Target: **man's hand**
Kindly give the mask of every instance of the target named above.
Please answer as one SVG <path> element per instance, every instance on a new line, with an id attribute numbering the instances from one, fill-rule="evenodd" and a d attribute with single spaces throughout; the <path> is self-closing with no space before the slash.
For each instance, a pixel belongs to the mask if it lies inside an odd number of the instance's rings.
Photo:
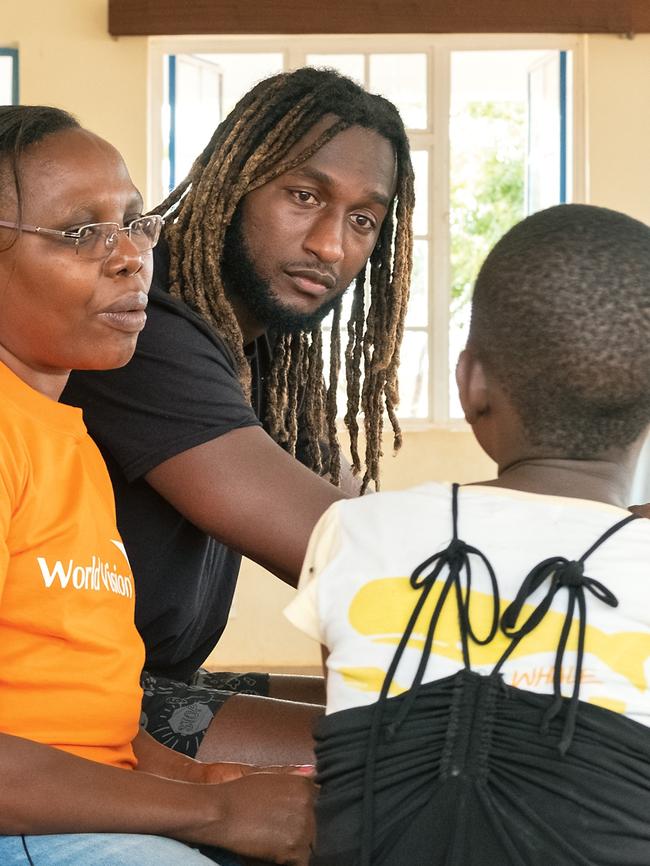
<path id="1" fill-rule="evenodd" d="M 642 517 L 650 518 L 650 502 L 649 504 L 629 506 L 628 510 Z"/>
<path id="2" fill-rule="evenodd" d="M 218 845 L 248 858 L 290 866 L 308 866 L 314 831 L 313 803 L 315 791 L 314 783 L 302 775 L 263 773 L 250 773 L 237 780 L 218 786 L 220 819 L 213 835 L 209 825 L 197 840 L 202 844 Z"/>

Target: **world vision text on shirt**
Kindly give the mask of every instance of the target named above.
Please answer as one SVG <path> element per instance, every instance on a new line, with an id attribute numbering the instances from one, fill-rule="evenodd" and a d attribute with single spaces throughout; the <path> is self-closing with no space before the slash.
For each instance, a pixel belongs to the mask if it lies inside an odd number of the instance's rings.
<path id="1" fill-rule="evenodd" d="M 58 558 L 50 565 L 45 557 L 38 556 L 37 560 L 43 579 L 46 588 L 51 588 L 57 579 L 62 589 L 71 588 L 75 590 L 99 591 L 103 589 L 132 599 L 134 593 L 131 575 L 124 575 L 118 571 L 118 566 L 102 560 L 99 556 L 92 555 L 91 562 L 86 565 L 77 565 L 71 558 L 66 565 Z M 111 543 L 125 554 L 124 546 L 121 542 L 111 538 Z"/>

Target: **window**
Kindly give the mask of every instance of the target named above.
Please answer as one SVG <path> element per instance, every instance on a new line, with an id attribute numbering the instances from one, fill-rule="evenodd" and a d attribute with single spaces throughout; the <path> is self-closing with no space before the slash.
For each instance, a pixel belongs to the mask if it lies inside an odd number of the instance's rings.
<path id="1" fill-rule="evenodd" d="M 162 199 L 170 187 L 181 180 L 219 122 L 244 92 L 260 79 L 285 69 L 306 65 L 334 67 L 372 91 L 383 94 L 397 105 L 408 129 L 416 177 L 414 272 L 400 370 L 401 418 L 423 423 L 461 423 L 453 376 L 456 359 L 466 337 L 471 289 L 481 260 L 498 237 L 522 216 L 549 205 L 583 198 L 583 161 L 579 145 L 582 140 L 580 74 L 581 65 L 580 42 L 576 37 L 491 36 L 261 37 L 249 38 L 155 38 L 151 40 L 152 121 L 149 196 L 152 203 Z"/>
<path id="2" fill-rule="evenodd" d="M 0 47 L 0 104 L 4 105 L 17 104 L 19 100 L 18 83 L 18 51 L 15 49 Z"/>
<path id="3" fill-rule="evenodd" d="M 166 193 L 187 175 L 193 161 L 208 142 L 214 130 L 232 109 L 241 96 L 258 81 L 283 70 L 283 54 L 275 52 L 183 54 L 168 55 L 165 80 L 166 106 L 163 140 L 162 182 Z"/>
<path id="4" fill-rule="evenodd" d="M 449 413 L 451 418 L 463 417 L 455 386 L 454 370 L 458 356 L 467 339 L 471 293 L 480 264 L 499 237 L 524 216 L 555 204 L 566 202 L 570 180 L 566 115 L 569 100 L 567 70 L 570 58 L 565 50 L 452 51 L 450 69 L 449 155 L 450 255 L 449 383 Z"/>

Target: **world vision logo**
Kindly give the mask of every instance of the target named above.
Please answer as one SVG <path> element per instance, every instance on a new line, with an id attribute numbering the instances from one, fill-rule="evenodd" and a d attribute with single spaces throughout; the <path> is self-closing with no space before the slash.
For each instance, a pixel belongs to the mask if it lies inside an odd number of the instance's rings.
<path id="1" fill-rule="evenodd" d="M 61 559 L 49 564 L 45 557 L 36 557 L 46 589 L 50 589 L 57 583 L 63 589 L 71 588 L 75 590 L 90 591 L 99 591 L 104 589 L 115 594 L 129 598 L 133 598 L 133 582 L 130 574 L 122 574 L 116 564 L 104 561 L 97 556 L 93 555 L 89 563 L 83 565 L 77 564 L 71 559 L 65 564 Z M 122 541 L 111 539 L 112 544 L 120 551 L 128 565 L 128 558 Z"/>
<path id="2" fill-rule="evenodd" d="M 364 586 L 355 596 L 349 610 L 349 623 L 359 633 L 370 638 L 374 643 L 397 645 L 405 629 L 417 598 L 406 576 L 376 580 Z M 619 674 L 640 691 L 648 689 L 644 666 L 650 655 L 650 633 L 628 631 L 609 634 L 595 627 L 586 625 L 586 651 L 595 656 L 611 670 Z M 522 640 L 510 656 L 509 661 L 540 653 L 555 654 L 565 615 L 551 609 L 536 628 Z M 451 597 L 443 607 L 435 632 L 432 653 L 452 659 L 462 666 L 463 660 L 460 639 L 457 607 Z M 478 645 L 470 642 L 471 663 L 476 666 L 494 667 L 511 641 L 499 631 L 490 645 Z M 433 610 L 442 590 L 442 583 L 434 586 L 417 620 L 407 645 L 412 649 L 422 651 Z M 359 686 L 363 683 L 374 691 L 383 680 L 384 673 L 376 669 L 347 668 L 341 672 L 350 685 Z M 471 618 L 474 623 L 491 623 L 493 596 L 471 590 Z M 575 650 L 577 645 L 578 622 L 573 620 L 566 649 Z M 525 604 L 518 622 L 523 622 L 534 610 L 534 606 Z M 500 616 L 510 602 L 502 599 Z M 402 691 L 402 686 L 395 684 L 395 693 Z"/>

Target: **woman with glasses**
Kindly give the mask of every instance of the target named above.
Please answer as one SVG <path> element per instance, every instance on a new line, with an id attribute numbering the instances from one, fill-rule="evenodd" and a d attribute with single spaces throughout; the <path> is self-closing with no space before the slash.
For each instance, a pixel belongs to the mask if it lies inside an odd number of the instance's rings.
<path id="1" fill-rule="evenodd" d="M 116 527 L 112 490 L 101 456 L 86 432 L 80 411 L 57 402 L 72 368 L 103 370 L 128 362 L 144 323 L 151 272 L 151 251 L 159 236 L 160 218 L 142 216 L 142 201 L 117 150 L 58 109 L 26 106 L 0 107 L 0 568 L 0 835 L 0 862 L 5 866 L 148 866 L 240 862 L 210 846 L 220 845 L 248 856 L 284 863 L 306 864 L 312 783 L 296 774 L 257 773 L 241 765 L 199 764 L 159 745 L 139 728 L 143 648 L 134 626 L 133 576 Z"/>

